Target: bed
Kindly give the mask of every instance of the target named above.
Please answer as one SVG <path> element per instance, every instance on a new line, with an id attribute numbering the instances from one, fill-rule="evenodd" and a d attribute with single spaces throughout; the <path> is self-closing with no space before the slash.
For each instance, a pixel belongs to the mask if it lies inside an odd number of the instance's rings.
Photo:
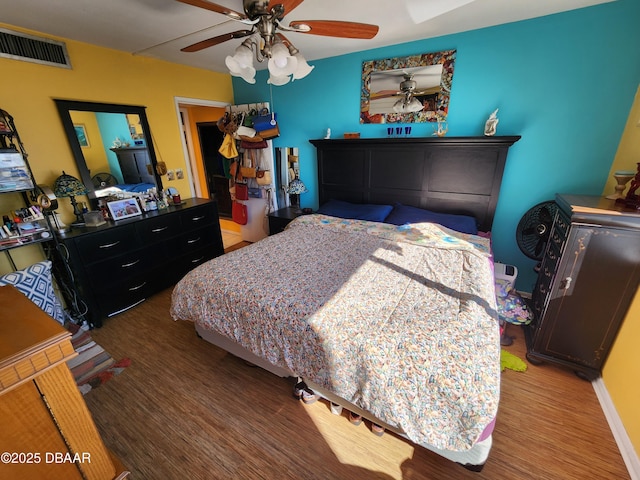
<path id="1" fill-rule="evenodd" d="M 96 198 L 100 198 L 104 197 L 121 195 L 129 193 L 143 193 L 153 188 L 156 188 L 156 185 L 152 183 L 137 183 L 135 184 L 117 184 L 112 186 L 108 186 L 95 190 Z"/>
<path id="2" fill-rule="evenodd" d="M 319 198 L 321 206 L 319 213 L 298 217 L 283 232 L 213 260 L 193 270 L 174 287 L 171 311 L 173 319 L 190 320 L 203 338 L 279 376 L 299 377 L 317 394 L 470 469 L 480 470 L 488 457 L 499 400 L 500 376 L 500 345 L 489 235 L 508 148 L 520 137 L 456 137 L 431 139 L 312 140 L 317 149 Z M 461 225 L 458 220 L 473 218 L 473 225 Z"/>

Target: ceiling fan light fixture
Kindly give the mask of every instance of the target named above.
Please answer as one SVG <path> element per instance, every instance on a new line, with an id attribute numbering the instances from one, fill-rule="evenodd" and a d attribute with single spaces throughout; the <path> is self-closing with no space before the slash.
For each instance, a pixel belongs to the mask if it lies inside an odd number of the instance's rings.
<path id="1" fill-rule="evenodd" d="M 400 99 L 394 104 L 393 109 L 395 113 L 414 113 L 420 111 L 424 108 L 423 104 L 417 99 L 413 97 L 409 99 L 405 98 Z"/>
<path id="2" fill-rule="evenodd" d="M 289 75 L 279 76 L 275 76 L 271 74 L 267 81 L 268 84 L 271 84 L 275 86 L 281 86 L 286 84 L 290 81 L 291 77 Z"/>
<path id="3" fill-rule="evenodd" d="M 288 48 L 280 42 L 276 42 L 271 46 L 270 57 L 268 61 L 268 69 L 272 77 L 279 77 L 293 75 L 296 71 L 298 67 L 297 58 L 290 55 Z"/>
<path id="4" fill-rule="evenodd" d="M 231 75 L 243 78 L 247 83 L 254 84 L 255 82 L 255 78 L 256 70 L 253 65 L 253 53 L 250 47 L 251 44 L 246 41 L 237 47 L 233 56 L 227 56 L 225 59 L 225 63 L 230 72 Z"/>
<path id="5" fill-rule="evenodd" d="M 209 0 L 177 0 L 177 1 L 223 15 L 232 20 L 251 26 L 251 29 L 237 30 L 212 37 L 182 48 L 181 51 L 190 53 L 199 51 L 233 39 L 248 37 L 236 50 L 234 55 L 225 57 L 225 63 L 232 76 L 240 77 L 249 83 L 254 84 L 256 71 L 253 62 L 253 54 L 255 49 L 255 61 L 262 62 L 268 59 L 267 66 L 270 76 L 267 82 L 274 85 L 283 85 L 292 80 L 305 78 L 313 69 L 299 52 L 278 30 L 339 38 L 368 39 L 374 38 L 379 30 L 378 26 L 358 22 L 329 20 L 310 20 L 289 22 L 288 26 L 280 25 L 285 16 L 300 5 L 305 0 L 242 0 L 244 14 Z"/>
<path id="6" fill-rule="evenodd" d="M 297 60 L 297 68 L 293 75 L 293 80 L 305 78 L 315 67 L 308 64 L 305 58 L 298 51 L 294 56 Z"/>

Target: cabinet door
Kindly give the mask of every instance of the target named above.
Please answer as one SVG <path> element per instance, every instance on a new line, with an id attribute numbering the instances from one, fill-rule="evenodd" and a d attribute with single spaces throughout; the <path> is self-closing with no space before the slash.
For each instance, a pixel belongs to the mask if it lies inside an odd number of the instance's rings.
<path id="1" fill-rule="evenodd" d="M 590 226 L 572 226 L 552 289 L 545 319 L 545 325 L 536 341 L 536 351 L 570 362 L 592 368 L 600 368 L 604 362 L 640 280 L 640 242 L 636 231 Z"/>
<path id="2" fill-rule="evenodd" d="M 15 463 L 3 461 L 0 465 L 0 478 L 19 480 L 29 480 L 39 478 L 62 478 L 70 480 L 83 478 L 75 463 L 68 462 L 58 463 L 53 462 L 49 459 L 57 453 L 63 455 L 70 452 L 40 394 L 32 380 L 15 389 L 7 392 L 0 396 L 0 451 L 14 454 Z"/>
<path id="3" fill-rule="evenodd" d="M 155 183 L 155 178 L 153 172 L 153 167 L 150 160 L 147 149 L 139 151 L 134 151 L 133 155 L 141 183 Z"/>

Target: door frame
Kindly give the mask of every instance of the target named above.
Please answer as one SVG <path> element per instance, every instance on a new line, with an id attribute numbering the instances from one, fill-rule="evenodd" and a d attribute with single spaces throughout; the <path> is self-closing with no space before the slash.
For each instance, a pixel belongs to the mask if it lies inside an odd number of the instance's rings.
<path id="1" fill-rule="evenodd" d="M 200 187 L 200 178 L 197 167 L 195 163 L 194 145 L 190 130 L 183 125 L 182 120 L 189 126 L 189 118 L 187 109 L 183 108 L 185 106 L 205 106 L 220 108 L 225 108 L 231 105 L 230 103 L 185 97 L 180 97 L 176 96 L 174 99 L 177 119 L 183 134 L 180 135 L 181 139 L 185 164 L 187 167 L 186 172 L 189 181 L 191 197 L 203 197 L 204 193 Z"/>

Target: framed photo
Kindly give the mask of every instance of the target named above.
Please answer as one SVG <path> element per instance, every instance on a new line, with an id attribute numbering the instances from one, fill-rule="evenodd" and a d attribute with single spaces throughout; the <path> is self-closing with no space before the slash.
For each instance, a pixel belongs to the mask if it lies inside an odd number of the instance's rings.
<path id="1" fill-rule="evenodd" d="M 82 124 L 74 124 L 74 128 L 80 145 L 82 147 L 90 147 L 89 141 L 86 133 L 86 129 L 84 125 Z"/>
<path id="2" fill-rule="evenodd" d="M 143 214 L 135 198 L 128 198 L 125 199 L 109 202 L 107 204 L 110 213 L 113 220 L 119 220 Z"/>

